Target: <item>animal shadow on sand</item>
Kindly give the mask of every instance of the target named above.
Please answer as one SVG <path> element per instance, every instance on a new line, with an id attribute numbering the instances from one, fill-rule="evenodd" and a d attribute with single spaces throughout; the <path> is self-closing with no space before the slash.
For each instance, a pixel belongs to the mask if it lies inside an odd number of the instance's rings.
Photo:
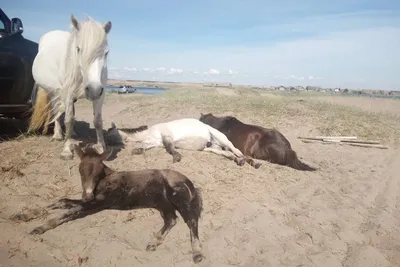
<path id="1" fill-rule="evenodd" d="M 96 130 L 93 128 L 91 128 L 89 123 L 84 121 L 75 121 L 74 125 L 74 129 L 76 134 L 76 139 L 79 143 L 79 147 L 83 148 L 84 147 L 89 148 L 87 147 L 92 147 L 96 142 L 97 138 L 96 134 Z M 112 151 L 108 158 L 104 161 L 111 161 L 117 158 L 118 153 L 124 148 L 124 144 L 118 144 L 110 143 L 105 140 L 107 145 L 108 146 L 112 147 Z M 103 130 L 103 134 L 107 133 L 105 132 L 107 131 Z"/>

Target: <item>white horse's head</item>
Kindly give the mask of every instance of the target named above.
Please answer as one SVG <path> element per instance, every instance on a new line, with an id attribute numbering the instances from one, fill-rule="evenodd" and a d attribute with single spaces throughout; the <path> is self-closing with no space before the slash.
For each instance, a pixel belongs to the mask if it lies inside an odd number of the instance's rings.
<path id="1" fill-rule="evenodd" d="M 108 78 L 107 61 L 107 57 L 109 50 L 107 38 L 107 34 L 110 32 L 112 25 L 110 21 L 107 21 L 104 25 L 98 22 L 89 17 L 89 18 L 83 21 L 79 22 L 74 15 L 71 15 L 72 28 L 71 33 L 71 53 L 76 56 L 71 58 L 76 58 L 82 77 L 82 82 L 85 92 L 86 98 L 93 101 L 101 97 L 104 92 L 104 87 L 106 84 Z"/>

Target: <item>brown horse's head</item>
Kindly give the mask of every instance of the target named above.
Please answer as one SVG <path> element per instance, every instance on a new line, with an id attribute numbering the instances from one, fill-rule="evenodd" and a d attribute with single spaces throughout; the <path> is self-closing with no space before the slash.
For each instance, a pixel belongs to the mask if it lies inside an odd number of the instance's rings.
<path id="1" fill-rule="evenodd" d="M 201 114 L 199 120 L 204 123 L 209 120 L 213 118 L 217 118 L 211 113 L 205 113 L 207 114 L 199 113 Z"/>
<path id="2" fill-rule="evenodd" d="M 109 157 L 112 152 L 112 148 L 105 151 L 101 154 L 98 154 L 94 149 L 87 147 L 84 152 L 78 145 L 74 145 L 74 151 L 79 157 L 81 161 L 79 165 L 79 170 L 81 178 L 82 188 L 82 200 L 86 202 L 94 199 L 96 186 L 98 185 L 99 181 L 105 177 L 105 170 L 106 166 L 102 162 Z"/>

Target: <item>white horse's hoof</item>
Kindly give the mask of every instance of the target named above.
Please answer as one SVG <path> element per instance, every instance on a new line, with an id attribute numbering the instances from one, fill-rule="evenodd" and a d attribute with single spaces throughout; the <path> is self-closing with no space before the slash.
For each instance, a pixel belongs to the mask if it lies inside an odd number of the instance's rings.
<path id="1" fill-rule="evenodd" d="M 64 160 L 72 160 L 73 158 L 73 154 L 70 152 L 64 151 L 60 154 L 60 158 Z"/>
<path id="2" fill-rule="evenodd" d="M 52 138 L 52 141 L 56 140 L 54 141 L 62 141 L 64 139 L 63 136 L 52 136 L 51 140 Z"/>
<path id="3" fill-rule="evenodd" d="M 102 154 L 105 150 L 105 148 L 100 144 L 96 144 L 92 145 L 92 147 L 98 154 Z"/>

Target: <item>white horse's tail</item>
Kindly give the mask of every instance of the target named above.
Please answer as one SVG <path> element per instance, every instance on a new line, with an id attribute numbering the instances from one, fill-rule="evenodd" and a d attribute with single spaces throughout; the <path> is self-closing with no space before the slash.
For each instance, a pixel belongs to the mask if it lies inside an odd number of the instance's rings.
<path id="1" fill-rule="evenodd" d="M 206 124 L 205 124 L 207 127 L 213 138 L 217 140 L 220 144 L 228 148 L 238 157 L 242 157 L 244 156 L 242 152 L 233 145 L 225 135 L 216 129 Z"/>
<path id="2" fill-rule="evenodd" d="M 43 134 L 46 134 L 48 130 L 48 126 L 52 118 L 52 109 L 51 100 L 49 95 L 42 87 L 38 86 L 37 93 L 34 106 L 32 108 L 32 114 L 30 118 L 28 132 L 35 132 L 44 126 Z"/>

